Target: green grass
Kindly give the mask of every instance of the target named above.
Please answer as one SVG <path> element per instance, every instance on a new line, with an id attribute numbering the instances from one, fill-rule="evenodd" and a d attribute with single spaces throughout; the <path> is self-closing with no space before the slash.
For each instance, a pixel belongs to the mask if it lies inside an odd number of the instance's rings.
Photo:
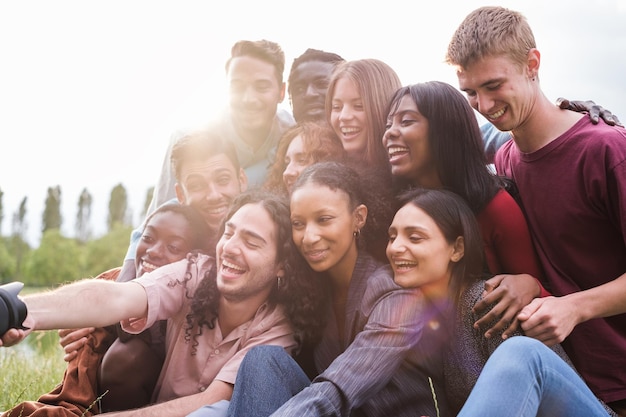
<path id="1" fill-rule="evenodd" d="M 0 348 L 0 383 L 3 393 L 0 397 L 0 411 L 5 411 L 22 401 L 35 400 L 41 395 L 53 389 L 62 379 L 67 364 L 63 361 L 63 352 L 58 342 L 58 331 L 47 331 L 45 332 L 34 332 L 24 341 L 18 345 L 7 348 Z"/>

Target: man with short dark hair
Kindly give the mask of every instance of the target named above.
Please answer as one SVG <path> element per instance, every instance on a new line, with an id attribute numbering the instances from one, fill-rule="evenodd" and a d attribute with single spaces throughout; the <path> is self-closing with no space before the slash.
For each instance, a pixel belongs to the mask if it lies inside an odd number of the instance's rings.
<path id="1" fill-rule="evenodd" d="M 337 54 L 310 48 L 294 60 L 291 66 L 288 82 L 288 90 L 294 118 L 299 123 L 306 121 L 325 121 L 325 99 L 327 90 L 332 72 L 339 63 L 344 62 L 343 58 Z"/>

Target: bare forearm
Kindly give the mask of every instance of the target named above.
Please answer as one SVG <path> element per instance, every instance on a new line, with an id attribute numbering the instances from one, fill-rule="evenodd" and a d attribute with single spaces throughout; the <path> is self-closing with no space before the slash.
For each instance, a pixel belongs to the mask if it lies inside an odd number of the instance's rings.
<path id="1" fill-rule="evenodd" d="M 626 313 L 626 272 L 614 280 L 602 285 L 583 291 L 571 294 L 567 296 L 570 300 L 577 308 L 581 315 L 579 323 L 595 318 L 607 317 L 619 314 Z"/>
<path id="2" fill-rule="evenodd" d="M 221 400 L 230 400 L 232 395 L 233 386 L 221 381 L 215 381 L 203 392 L 187 396 L 139 409 L 103 414 L 103 416 L 112 417 L 166 417 L 177 415 L 181 416 L 186 415 L 205 405 L 209 405 Z"/>
<path id="3" fill-rule="evenodd" d="M 43 330 L 63 328 L 98 327 L 112 324 L 129 317 L 140 317 L 144 315 L 147 307 L 145 291 L 141 286 L 135 283 L 118 283 L 94 279 L 89 279 L 66 285 L 52 291 L 23 297 L 28 309 L 28 316 L 34 321 L 36 330 Z"/>
<path id="4" fill-rule="evenodd" d="M 536 298 L 516 316 L 527 336 L 533 337 L 549 345 L 560 343 L 571 333 L 575 326 L 591 319 L 611 316 L 626 313 L 626 273 L 614 280 L 594 288 L 559 297 Z"/>

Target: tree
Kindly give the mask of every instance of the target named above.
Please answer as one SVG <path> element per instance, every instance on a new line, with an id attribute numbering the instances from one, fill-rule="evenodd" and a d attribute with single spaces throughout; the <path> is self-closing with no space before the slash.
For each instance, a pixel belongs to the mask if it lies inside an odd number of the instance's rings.
<path id="1" fill-rule="evenodd" d="M 128 247 L 129 239 L 132 230 L 132 226 L 116 226 L 113 230 L 100 238 L 88 241 L 84 248 L 85 254 L 84 271 L 85 277 L 95 276 L 109 269 L 122 265 Z"/>
<path id="2" fill-rule="evenodd" d="M 62 221 L 62 217 L 60 208 L 61 200 L 61 190 L 59 185 L 55 187 L 49 187 L 47 191 L 47 199 L 46 197 L 44 212 L 42 218 L 42 234 L 49 230 L 60 230 Z"/>
<path id="3" fill-rule="evenodd" d="M 127 193 L 123 185 L 120 183 L 112 189 L 109 205 L 108 226 L 108 230 L 112 231 L 116 226 L 128 224 L 127 217 L 128 208 Z"/>
<path id="4" fill-rule="evenodd" d="M 18 211 L 13 214 L 12 223 L 11 250 L 9 251 L 13 254 L 16 263 L 15 270 L 16 279 L 20 278 L 22 270 L 22 266 L 24 257 L 30 248 L 27 243 L 26 237 L 28 226 L 26 219 L 27 209 L 26 207 L 27 203 L 27 197 L 24 197 L 19 206 Z"/>
<path id="5" fill-rule="evenodd" d="M 4 218 L 4 214 L 3 197 L 4 193 L 0 188 L 0 236 L 2 236 L 2 226 Z"/>
<path id="6" fill-rule="evenodd" d="M 85 244 L 91 237 L 91 230 L 90 225 L 92 205 L 93 200 L 91 195 L 85 187 L 79 196 L 78 205 L 78 212 L 75 227 L 75 236 L 79 243 Z"/>
<path id="7" fill-rule="evenodd" d="M 154 192 L 154 185 L 147 190 L 147 191 L 143 209 L 143 213 L 144 218 L 146 217 L 149 207 L 150 204 L 152 200 Z M 139 221 L 141 222 L 144 220 L 142 219 Z"/>
<path id="8" fill-rule="evenodd" d="M 44 232 L 39 247 L 31 252 L 25 263 L 24 274 L 24 282 L 30 285 L 45 286 L 55 286 L 62 283 L 82 278 L 82 257 L 80 249 L 76 241 L 62 236 L 59 229 L 50 229 Z"/>
<path id="9" fill-rule="evenodd" d="M 0 237 L 0 284 L 7 283 L 15 280 L 16 266 L 16 261 L 14 256 L 12 256 L 9 250 L 9 245 L 7 239 Z"/>

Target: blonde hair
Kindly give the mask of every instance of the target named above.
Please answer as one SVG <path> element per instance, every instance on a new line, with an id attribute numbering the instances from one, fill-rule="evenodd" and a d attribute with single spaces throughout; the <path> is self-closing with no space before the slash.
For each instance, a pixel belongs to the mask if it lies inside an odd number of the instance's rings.
<path id="1" fill-rule="evenodd" d="M 449 44 L 445 60 L 449 64 L 466 68 L 480 59 L 491 56 L 506 56 L 517 64 L 524 65 L 527 61 L 529 51 L 537 46 L 531 29 L 526 19 L 521 13 L 497 6 L 480 7 L 470 13 L 456 30 Z"/>
<path id="2" fill-rule="evenodd" d="M 365 113 L 367 114 L 368 134 L 364 162 L 373 163 L 377 166 L 386 166 L 388 162 L 388 155 L 382 144 L 382 138 L 385 131 L 388 104 L 395 91 L 402 86 L 398 75 L 388 64 L 376 59 L 362 59 L 342 63 L 338 65 L 332 75 L 327 92 L 325 109 L 327 120 L 330 120 L 334 90 L 339 79 L 346 78 L 354 82 L 359 89 Z"/>

